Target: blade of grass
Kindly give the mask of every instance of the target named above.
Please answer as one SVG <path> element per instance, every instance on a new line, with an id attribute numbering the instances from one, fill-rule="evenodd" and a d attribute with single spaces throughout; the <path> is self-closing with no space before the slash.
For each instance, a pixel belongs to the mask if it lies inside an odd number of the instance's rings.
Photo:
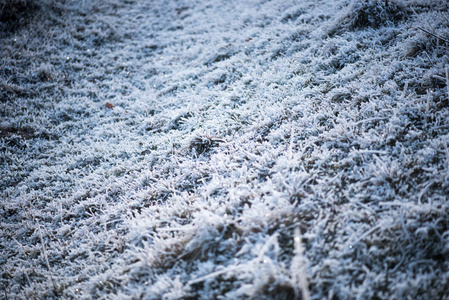
<path id="1" fill-rule="evenodd" d="M 50 273 L 50 276 L 54 290 L 57 291 L 56 283 L 55 282 L 50 264 L 49 263 L 48 256 L 46 250 L 40 225 L 38 225 L 38 229 L 40 237 L 43 253 L 46 264 L 47 267 Z"/>
<path id="2" fill-rule="evenodd" d="M 446 67 L 445 71 L 446 77 L 447 91 L 448 99 L 449 101 L 449 67 Z"/>
<path id="3" fill-rule="evenodd" d="M 420 27 L 416 27 L 416 29 L 418 29 L 434 37 L 443 41 L 448 44 L 449 44 L 449 41 L 444 39 L 444 38 L 441 37 L 432 33 L 427 30 L 424 29 Z"/>

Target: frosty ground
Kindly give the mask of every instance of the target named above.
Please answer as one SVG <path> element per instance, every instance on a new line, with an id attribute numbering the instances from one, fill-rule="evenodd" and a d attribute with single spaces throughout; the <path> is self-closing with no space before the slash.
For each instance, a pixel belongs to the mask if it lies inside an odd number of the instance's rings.
<path id="1" fill-rule="evenodd" d="M 124 0 L 90 1 L 60 0 L 0 0 L 0 298 L 9 299 L 449 299 L 449 6 L 446 0 L 290 0 L 185 0 L 163 1 Z"/>

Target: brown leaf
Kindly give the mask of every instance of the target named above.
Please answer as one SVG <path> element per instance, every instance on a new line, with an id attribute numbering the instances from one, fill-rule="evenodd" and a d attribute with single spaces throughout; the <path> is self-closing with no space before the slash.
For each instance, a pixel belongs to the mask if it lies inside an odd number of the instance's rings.
<path id="1" fill-rule="evenodd" d="M 105 106 L 107 107 L 105 108 L 112 109 L 116 106 L 108 102 L 106 102 Z"/>

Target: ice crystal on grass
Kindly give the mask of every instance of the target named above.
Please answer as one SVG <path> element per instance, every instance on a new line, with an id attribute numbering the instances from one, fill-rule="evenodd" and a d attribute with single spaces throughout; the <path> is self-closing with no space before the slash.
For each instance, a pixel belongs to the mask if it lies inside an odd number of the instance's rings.
<path id="1" fill-rule="evenodd" d="M 0 55 L 0 298 L 217 299 L 447 299 L 449 278 L 448 253 L 449 136 L 447 32 L 449 27 L 446 0 L 264 1 L 153 1 L 150 6 L 144 1 L 0 1 L 9 17 L 1 16 Z"/>

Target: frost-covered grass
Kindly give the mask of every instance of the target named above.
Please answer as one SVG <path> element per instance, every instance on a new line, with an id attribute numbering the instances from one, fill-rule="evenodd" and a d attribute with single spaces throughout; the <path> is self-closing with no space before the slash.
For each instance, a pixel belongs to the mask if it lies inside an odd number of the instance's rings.
<path id="1" fill-rule="evenodd" d="M 325 0 L 175 1 L 111 0 L 104 1 L 46 0 L 0 0 L 0 274 L 0 298 L 12 299 L 449 299 L 449 6 L 446 0 Z"/>

